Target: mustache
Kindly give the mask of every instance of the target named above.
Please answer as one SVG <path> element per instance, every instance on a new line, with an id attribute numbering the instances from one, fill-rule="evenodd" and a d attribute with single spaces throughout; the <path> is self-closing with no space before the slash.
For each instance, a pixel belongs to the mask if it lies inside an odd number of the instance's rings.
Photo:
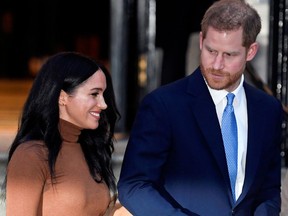
<path id="1" fill-rule="evenodd" d="M 212 68 L 208 68 L 207 67 L 206 72 L 216 75 L 223 75 L 221 76 L 225 75 L 228 75 L 229 73 L 229 72 L 222 70 L 216 70 Z"/>
<path id="2" fill-rule="evenodd" d="M 219 76 L 230 76 L 230 73 L 228 71 L 219 69 L 219 70 L 211 68 L 212 67 L 205 68 L 201 62 L 200 64 L 200 69 L 205 73 L 214 75 Z"/>

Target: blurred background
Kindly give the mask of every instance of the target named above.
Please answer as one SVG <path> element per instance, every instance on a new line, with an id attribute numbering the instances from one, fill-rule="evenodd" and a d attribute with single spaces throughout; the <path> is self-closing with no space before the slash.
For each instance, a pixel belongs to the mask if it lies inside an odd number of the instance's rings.
<path id="1" fill-rule="evenodd" d="M 59 0 L 40 1 L 32 0 L 23 1 L 9 0 L 1 0 L 0 5 L 0 169 L 0 184 L 3 180 L 7 152 L 15 134 L 21 109 L 34 79 L 43 63 L 52 55 L 60 51 L 76 51 L 90 56 L 103 63 L 108 68 L 112 75 L 118 106 L 122 116 L 117 126 L 115 152 L 113 156 L 116 177 L 118 178 L 120 168 L 125 147 L 138 105 L 144 95 L 161 85 L 168 83 L 192 73 L 199 63 L 199 51 L 198 36 L 200 29 L 200 22 L 205 11 L 214 1 L 210 0 L 195 1 L 191 0 L 83 0 L 78 2 Z M 284 0 L 247 0 L 259 13 L 262 19 L 263 28 L 258 38 L 260 49 L 255 59 L 246 66 L 245 77 L 248 82 L 282 101 L 285 117 L 287 116 L 288 66 L 288 2 Z M 287 118 L 283 122 L 283 141 L 282 146 L 283 170 L 288 166 Z M 2 202 L 0 213 L 6 211 Z"/>

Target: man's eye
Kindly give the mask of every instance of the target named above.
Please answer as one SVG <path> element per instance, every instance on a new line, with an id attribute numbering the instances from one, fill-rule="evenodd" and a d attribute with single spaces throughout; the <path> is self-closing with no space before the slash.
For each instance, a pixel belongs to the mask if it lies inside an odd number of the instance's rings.
<path id="1" fill-rule="evenodd" d="M 213 49 L 208 49 L 208 52 L 211 54 L 216 54 L 216 51 L 212 50 Z"/>

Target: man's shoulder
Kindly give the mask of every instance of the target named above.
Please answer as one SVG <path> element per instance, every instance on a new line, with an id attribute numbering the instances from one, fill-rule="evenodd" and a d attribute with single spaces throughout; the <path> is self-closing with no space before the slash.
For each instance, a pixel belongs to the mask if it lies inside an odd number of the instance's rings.
<path id="1" fill-rule="evenodd" d="M 249 84 L 245 82 L 244 81 L 244 85 L 243 85 L 245 90 L 246 98 L 253 100 L 258 101 L 261 103 L 266 105 L 267 106 L 281 106 L 281 102 L 278 98 L 271 94 L 263 90 Z"/>

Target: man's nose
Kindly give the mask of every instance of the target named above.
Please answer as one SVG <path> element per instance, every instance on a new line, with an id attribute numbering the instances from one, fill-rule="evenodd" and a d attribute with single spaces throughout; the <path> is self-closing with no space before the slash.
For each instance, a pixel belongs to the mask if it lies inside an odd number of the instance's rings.
<path id="1" fill-rule="evenodd" d="M 212 67 L 213 65 L 213 69 L 218 70 L 220 70 L 224 68 L 224 59 L 222 55 L 219 54 L 216 56 L 215 57 Z"/>

